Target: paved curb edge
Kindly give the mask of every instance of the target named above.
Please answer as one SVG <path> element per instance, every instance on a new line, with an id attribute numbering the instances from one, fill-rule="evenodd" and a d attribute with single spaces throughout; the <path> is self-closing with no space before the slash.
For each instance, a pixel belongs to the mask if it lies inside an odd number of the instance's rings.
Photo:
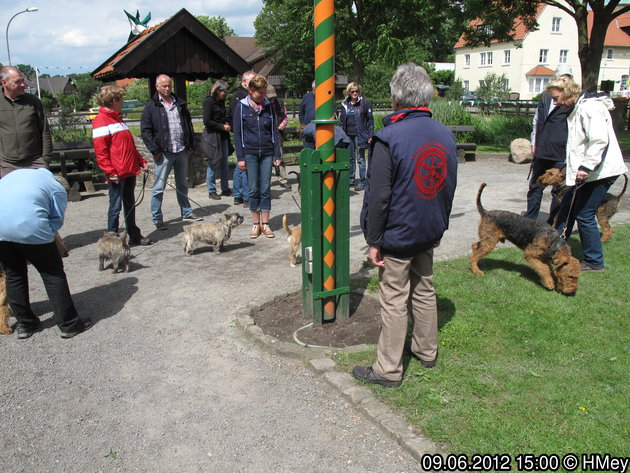
<path id="1" fill-rule="evenodd" d="M 250 305 L 235 318 L 236 325 L 242 330 L 246 337 L 262 348 L 275 354 L 303 360 L 308 368 L 312 370 L 334 388 L 359 411 L 406 450 L 412 456 L 419 462 L 424 454 L 444 454 L 432 441 L 413 428 L 402 415 L 395 412 L 375 397 L 369 389 L 356 381 L 350 374 L 337 371 L 338 366 L 336 362 L 329 357 L 334 353 L 341 352 L 349 353 L 368 350 L 371 346 L 366 344 L 356 345 L 342 349 L 322 348 L 306 348 L 292 343 L 281 341 L 272 336 L 265 334 L 261 328 L 256 325 L 251 313 L 256 310 L 258 306 Z"/>

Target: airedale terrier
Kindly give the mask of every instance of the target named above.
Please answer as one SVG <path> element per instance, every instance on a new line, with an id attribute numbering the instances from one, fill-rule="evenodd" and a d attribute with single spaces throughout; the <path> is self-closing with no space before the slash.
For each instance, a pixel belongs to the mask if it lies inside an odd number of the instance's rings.
<path id="1" fill-rule="evenodd" d="M 625 193 L 628 181 L 627 177 L 624 173 L 624 185 L 620 194 L 616 196 L 610 193 L 606 194 L 598 209 L 597 216 L 597 220 L 602 230 L 601 241 L 603 244 L 611 238 L 613 232 L 609 222 L 618 210 L 621 198 Z M 565 174 L 566 168 L 560 169 L 551 168 L 538 178 L 538 182 L 545 187 L 550 185 L 556 187 L 557 191 L 557 198 L 561 201 L 569 189 L 565 182 Z M 550 215 L 554 227 L 556 227 L 556 215 Z"/>
<path id="2" fill-rule="evenodd" d="M 478 268 L 478 261 L 491 252 L 499 241 L 504 242 L 506 239 L 524 251 L 524 257 L 532 267 L 540 275 L 542 285 L 549 290 L 555 290 L 557 280 L 557 288 L 563 295 L 574 295 L 578 287 L 578 279 L 580 275 L 580 262 L 572 256 L 570 248 L 566 242 L 555 229 L 543 222 L 533 220 L 508 211 L 486 211 L 481 204 L 481 193 L 486 186 L 484 182 L 480 187 L 477 196 L 476 204 L 481 217 L 478 228 L 479 241 L 472 244 L 472 253 L 470 257 L 470 263 L 473 273 L 481 275 L 485 274 Z"/>

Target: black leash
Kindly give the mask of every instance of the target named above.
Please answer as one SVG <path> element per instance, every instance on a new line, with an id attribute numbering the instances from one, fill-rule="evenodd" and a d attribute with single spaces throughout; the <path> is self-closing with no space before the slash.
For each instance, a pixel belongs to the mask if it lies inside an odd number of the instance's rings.
<path id="1" fill-rule="evenodd" d="M 576 194 L 580 187 L 582 187 L 585 183 L 585 181 L 581 181 L 578 185 L 576 180 L 576 185 L 573 193 L 567 216 L 567 218 L 564 224 L 564 228 L 562 233 L 561 235 L 562 239 L 566 240 L 568 238 L 566 234 L 568 226 L 567 225 L 570 220 L 571 220 L 573 208 L 574 203 Z"/>
<path id="2" fill-rule="evenodd" d="M 142 187 L 139 193 L 134 202 L 134 205 L 128 210 L 123 219 L 124 227 L 126 230 L 126 220 L 132 211 L 139 206 L 139 204 L 143 201 L 145 192 L 145 188 L 147 180 L 147 173 L 143 171 L 143 180 Z"/>
<path id="3" fill-rule="evenodd" d="M 204 212 L 210 215 L 209 211 L 208 211 L 198 203 L 191 198 L 186 194 L 184 194 L 166 180 L 165 179 L 165 184 L 172 188 L 173 189 L 179 194 L 186 198 L 191 202 L 192 202 L 200 209 Z M 154 172 L 150 170 L 147 171 L 156 177 L 156 178 L 160 179 L 160 177 Z"/>

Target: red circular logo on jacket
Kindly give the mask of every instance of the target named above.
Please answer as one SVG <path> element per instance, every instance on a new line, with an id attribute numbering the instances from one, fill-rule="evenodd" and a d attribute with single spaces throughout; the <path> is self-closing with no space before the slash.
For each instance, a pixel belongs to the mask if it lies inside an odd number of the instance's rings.
<path id="1" fill-rule="evenodd" d="M 439 191 L 444 187 L 447 174 L 447 152 L 445 147 L 439 143 L 435 142 L 430 142 L 417 149 L 413 158 L 415 161 L 414 180 L 418 190 L 416 193 L 421 197 L 428 200 L 434 198 Z"/>

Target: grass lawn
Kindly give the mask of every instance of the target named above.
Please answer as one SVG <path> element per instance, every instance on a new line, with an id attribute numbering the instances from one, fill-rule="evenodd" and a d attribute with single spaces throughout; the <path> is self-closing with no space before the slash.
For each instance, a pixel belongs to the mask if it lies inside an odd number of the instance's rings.
<path id="1" fill-rule="evenodd" d="M 438 366 L 433 369 L 424 369 L 416 359 L 407 360 L 403 386 L 392 389 L 370 386 L 379 398 L 406 416 L 410 422 L 451 453 L 508 453 L 514 456 L 520 453 L 552 454 L 600 452 L 620 456 L 630 456 L 630 318 L 629 294 L 630 260 L 627 255 L 630 225 L 616 226 L 613 238 L 605 245 L 606 273 L 583 273 L 576 297 L 567 297 L 544 289 L 517 249 L 507 248 L 496 251 L 480 262 L 486 276 L 472 275 L 466 258 L 436 263 L 434 281 L 438 296 L 440 334 Z M 375 358 L 375 350 L 356 354 L 337 355 L 341 370 L 349 372 L 355 364 L 371 364 Z M 574 235 L 570 241 L 577 257 L 582 257 L 579 242 Z"/>

